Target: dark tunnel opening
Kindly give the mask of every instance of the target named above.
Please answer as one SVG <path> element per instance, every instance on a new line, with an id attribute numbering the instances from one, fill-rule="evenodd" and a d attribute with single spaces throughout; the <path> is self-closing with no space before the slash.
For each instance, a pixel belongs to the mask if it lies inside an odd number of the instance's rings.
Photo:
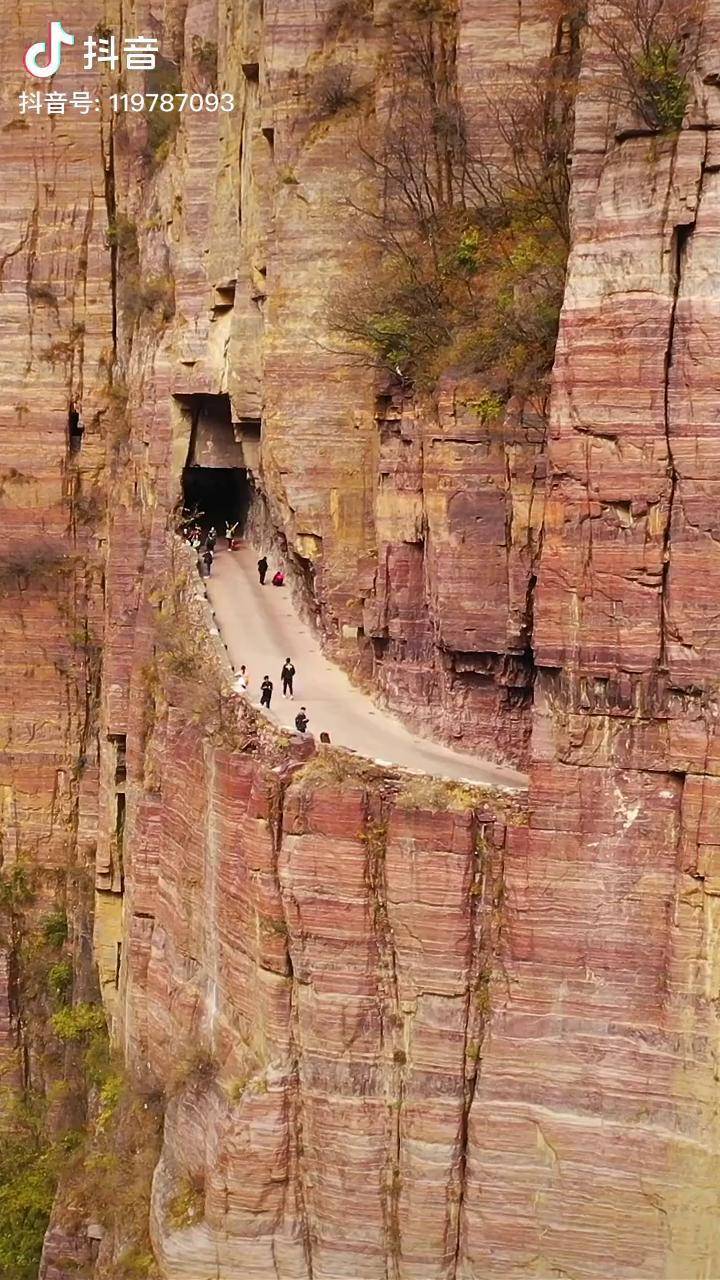
<path id="1" fill-rule="evenodd" d="M 231 527 L 234 536 L 241 537 L 244 533 L 253 496 L 252 477 L 246 465 L 242 440 L 238 438 L 232 421 L 230 398 L 226 395 L 199 394 L 175 397 L 189 419 L 190 433 L 187 460 L 182 475 L 183 522 L 190 520 L 205 533 L 213 526 L 220 537 Z"/>
<path id="2" fill-rule="evenodd" d="M 251 503 L 252 490 L 247 471 L 239 468 L 204 467 L 190 464 L 185 469 L 183 475 L 183 502 L 185 511 L 206 532 L 213 525 L 220 536 L 224 536 L 227 526 L 237 525 L 234 536 L 243 536 Z"/>

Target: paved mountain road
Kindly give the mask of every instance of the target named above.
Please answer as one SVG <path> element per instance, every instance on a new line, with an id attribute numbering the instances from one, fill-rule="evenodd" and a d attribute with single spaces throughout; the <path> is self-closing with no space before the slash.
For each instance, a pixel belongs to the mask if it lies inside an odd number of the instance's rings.
<path id="1" fill-rule="evenodd" d="M 294 718 L 302 704 L 307 708 L 310 732 L 316 736 L 327 730 L 334 745 L 345 747 L 373 760 L 443 778 L 516 789 L 527 787 L 527 777 L 519 772 L 452 749 L 417 736 L 350 682 L 345 673 L 325 657 L 313 632 L 296 614 L 289 589 L 272 587 L 269 575 L 264 588 L 258 583 L 256 550 L 246 544 L 239 551 L 218 550 L 206 588 L 219 628 L 236 672 L 244 662 L 250 682 L 247 696 L 253 705 L 259 706 L 261 680 L 268 673 L 274 685 L 270 719 L 285 728 L 294 729 Z M 294 701 L 282 698 L 280 671 L 286 656 L 291 657 L 296 669 Z"/>

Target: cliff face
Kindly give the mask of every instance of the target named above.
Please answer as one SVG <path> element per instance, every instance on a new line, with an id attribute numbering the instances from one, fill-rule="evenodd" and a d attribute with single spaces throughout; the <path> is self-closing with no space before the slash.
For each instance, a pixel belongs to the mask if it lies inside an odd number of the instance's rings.
<path id="1" fill-rule="evenodd" d="M 0 1062 L 2 1070 L 0 1271 L 19 1277 L 36 1274 L 45 1214 L 53 1202 L 54 1142 L 84 1126 L 86 1093 L 75 1049 L 56 1035 L 50 1021 L 60 996 L 86 1004 L 97 999 L 97 979 L 92 946 L 95 851 L 98 821 L 98 731 L 104 606 L 103 565 L 108 370 L 113 358 L 111 288 L 105 244 L 105 178 L 102 129 L 93 120 L 75 123 L 18 117 L 17 95 L 23 86 L 22 55 L 30 39 L 40 38 L 48 23 L 42 5 L 29 4 L 5 13 L 0 61 L 0 166 L 3 176 L 3 213 L 0 237 L 0 419 L 2 423 L 0 591 Z M 83 405 L 85 436 L 81 454 L 68 451 L 71 405 Z M 70 68 L 55 85 L 69 93 L 81 86 Z M 67 6 L 64 21 L 81 25 L 83 5 Z"/>
<path id="2" fill-rule="evenodd" d="M 717 416 L 708 396 L 717 306 L 713 255 L 716 176 L 711 146 L 717 111 L 712 34 L 719 16 L 710 4 L 691 128 L 663 141 L 610 116 L 597 87 L 603 69 L 588 63 L 581 89 L 575 146 L 574 237 L 556 365 L 549 459 L 550 471 L 534 637 L 538 675 L 533 732 L 528 859 L 505 865 L 511 912 L 504 968 L 513 997 L 496 1005 L 471 1137 L 478 1151 L 468 1203 L 474 1262 L 483 1276 L 516 1274 L 533 1258 L 540 1274 L 592 1275 L 602 1256 L 602 1275 L 698 1275 L 717 1271 L 717 1132 L 714 1112 L 716 1012 L 713 836 L 716 786 L 714 462 Z"/>
<path id="3" fill-rule="evenodd" d="M 512 807 L 506 817 L 494 806 L 436 812 L 385 777 L 340 772 L 329 762 L 292 776 L 264 764 L 262 751 L 240 754 L 204 743 L 177 688 L 151 748 L 163 766 L 160 788 L 141 803 L 134 828 L 124 1022 L 127 1055 L 169 1090 L 162 1156 L 154 1179 L 152 1235 L 163 1275 L 197 1275 L 216 1270 L 225 1277 L 380 1275 L 391 1265 L 412 1276 L 455 1274 L 459 1249 L 467 1128 L 486 1028 L 488 984 L 499 921 L 501 869 L 506 847 L 525 838 Z M 177 1204 L 192 1187 L 194 1216 L 178 1221 Z"/>
<path id="4" fill-rule="evenodd" d="M 30 1092 L 47 1090 L 69 1066 L 46 1028 L 41 998 L 31 988 L 29 966 L 43 921 L 54 910 L 67 919 L 79 998 L 95 988 L 91 950 L 93 853 L 97 827 L 97 727 L 103 610 L 102 567 L 105 381 L 102 365 L 111 359 L 111 293 L 103 241 L 105 199 L 100 128 L 74 126 L 61 130 L 46 120 L 21 121 L 16 110 L 27 30 L 42 31 L 47 20 L 41 6 L 31 4 L 6 15 L 0 62 L 2 97 L 0 156 L 4 188 L 0 281 L 3 338 L 0 353 L 2 551 L 0 555 L 0 624 L 3 636 L 0 669 L 0 832 L 2 937 L 0 1051 L 5 1082 L 22 1080 Z M 69 405 L 83 399 L 88 439 L 81 457 L 67 455 Z M 77 4 L 66 11 L 67 20 L 80 20 Z M 69 92 L 78 84 L 70 74 L 64 79 Z"/>
<path id="5" fill-rule="evenodd" d="M 179 1277 L 449 1280 L 517 1276 L 701 1277 L 717 1271 L 715 824 L 716 722 L 713 341 L 715 317 L 715 0 L 708 0 L 693 101 L 681 133 L 655 136 L 608 104 L 602 55 L 587 38 L 576 107 L 570 260 L 550 411 L 511 400 L 501 420 L 483 413 L 479 379 L 447 369 L 434 395 L 372 369 L 339 339 L 329 304 L 350 277 L 373 287 L 377 258 L 366 228 L 378 194 L 369 138 L 391 139 L 409 13 L 390 3 L 243 3 L 233 11 L 170 1 L 161 9 L 63 15 L 78 34 L 98 24 L 160 35 L 170 85 L 234 93 L 236 112 L 186 114 L 176 133 L 136 117 L 16 121 L 19 54 L 46 19 L 26 3 L 5 46 L 2 174 L 34 175 L 30 203 L 15 182 L 3 229 L 0 374 L 5 390 L 3 621 L 3 876 L 17 863 L 43 873 L 4 943 L 3 1050 L 43 1090 L 59 1069 L 25 1014 L 16 936 L 61 902 L 70 915 L 77 1000 L 89 999 L 88 904 L 74 871 L 95 866 L 95 962 L 116 1041 L 133 1076 L 167 1099 L 163 1143 L 154 1178 L 145 1274 Z M 187 462 L 221 461 L 250 470 L 254 534 L 280 555 L 333 652 L 415 724 L 531 767 L 528 804 L 410 783 L 330 755 L 306 764 L 233 702 L 205 610 L 167 533 Z M 485 87 L 510 64 L 530 69 L 566 35 L 538 6 L 463 0 L 444 22 L 442 51 L 474 145 L 491 154 L 501 143 Z M 102 1220 L 100 1246 L 87 1241 L 98 1207 L 61 1195 L 44 1255 L 45 1280 L 93 1260 L 96 1278 L 131 1275 L 126 1234 Z M 329 113 L 328 71 L 339 66 L 354 92 Z M 69 446 L 75 405 L 85 428 L 80 449 Z M 68 66 L 57 80 L 70 90 L 88 81 Z"/>
<path id="6" fill-rule="evenodd" d="M 134 249 L 118 248 L 119 270 L 172 281 L 172 321 L 160 317 L 151 297 L 142 298 L 128 360 L 129 395 L 162 489 L 167 479 L 165 430 L 174 433 L 176 468 L 185 464 L 187 446 L 173 397 L 229 393 L 237 433 L 267 504 L 271 529 L 306 588 L 328 643 L 343 662 L 384 691 L 393 706 L 430 732 L 519 761 L 527 748 L 532 679 L 530 597 L 542 515 L 544 426 L 535 413 L 516 411 L 491 429 L 477 413 L 479 383 L 450 376 L 438 401 L 417 398 L 369 368 L 332 325 L 333 303 L 352 280 L 372 291 L 377 252 L 370 219 L 377 200 L 377 175 L 367 153 L 390 123 L 402 86 L 402 38 L 417 20 L 386 0 L 373 6 L 299 4 L 266 8 L 262 23 L 252 3 L 218 26 L 208 6 L 167 7 L 165 18 L 188 90 L 208 87 L 197 47 L 217 48 L 218 83 L 236 97 L 235 115 L 187 116 L 159 173 L 150 144 L 133 116 L 119 124 L 115 158 L 117 204 Z M 446 34 L 458 64 L 453 76 L 471 128 L 492 142 L 482 86 L 496 63 L 533 58 L 549 49 L 555 29 L 528 10 L 518 28 L 515 5 L 496 5 L 493 45 L 480 38 L 478 6 L 464 5 Z M 348 74 L 352 101 L 328 108 L 327 77 Z M 262 429 L 262 465 L 254 466 L 254 439 Z M 165 502 L 176 500 L 179 476 L 174 470 Z"/>

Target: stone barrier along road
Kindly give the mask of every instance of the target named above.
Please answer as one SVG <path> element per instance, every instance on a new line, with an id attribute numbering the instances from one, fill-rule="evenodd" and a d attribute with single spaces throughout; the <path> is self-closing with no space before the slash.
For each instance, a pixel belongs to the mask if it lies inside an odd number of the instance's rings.
<path id="1" fill-rule="evenodd" d="M 237 551 L 219 550 L 205 587 L 235 670 L 245 663 L 250 681 L 247 697 L 255 707 L 259 706 L 261 680 L 268 673 L 274 685 L 270 719 L 285 729 L 294 729 L 294 719 L 301 706 L 307 707 L 309 730 L 318 740 L 320 733 L 327 730 L 334 745 L 348 748 L 371 760 L 443 778 L 514 789 L 527 788 L 527 775 L 416 736 L 389 712 L 380 707 L 351 683 L 345 672 L 326 658 L 314 633 L 296 613 L 289 588 L 271 586 L 272 565 L 264 587 L 260 587 L 256 566 L 258 553 L 247 544 Z M 294 701 L 283 699 L 280 675 L 282 664 L 289 655 L 296 668 Z"/>

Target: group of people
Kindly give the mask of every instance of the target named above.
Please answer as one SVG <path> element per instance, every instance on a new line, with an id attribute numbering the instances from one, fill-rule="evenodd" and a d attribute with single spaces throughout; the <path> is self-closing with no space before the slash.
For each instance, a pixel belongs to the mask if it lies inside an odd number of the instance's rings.
<path id="1" fill-rule="evenodd" d="M 290 657 L 287 657 L 282 667 L 280 676 L 283 696 L 292 700 L 294 696 L 294 681 L 296 670 Z M 274 687 L 273 682 L 266 673 L 259 688 L 261 693 L 260 705 L 268 710 L 270 709 Z M 249 679 L 246 666 L 242 664 L 235 680 L 235 689 L 241 693 L 246 693 L 249 687 Z M 303 706 L 295 717 L 295 727 L 297 732 L 304 735 L 308 731 L 309 721 L 306 707 Z M 328 734 L 321 734 L 321 741 L 329 741 Z"/>
<path id="2" fill-rule="evenodd" d="M 218 534 L 216 528 L 212 525 L 205 536 L 201 526 L 195 519 L 191 518 L 182 525 L 184 536 L 189 544 L 197 553 L 197 565 L 201 577 L 209 577 L 212 571 Z M 256 561 L 260 585 L 264 587 L 269 568 L 268 558 L 264 554 Z M 284 571 L 278 567 L 271 579 L 272 585 L 282 587 L 285 581 Z M 227 523 L 226 533 L 228 545 L 232 546 L 238 525 Z"/>
<path id="3" fill-rule="evenodd" d="M 269 566 L 266 556 L 262 555 L 257 562 L 257 566 L 260 585 L 264 586 Z M 284 572 L 279 568 L 271 578 L 272 585 L 280 587 L 284 585 Z"/>
<path id="4" fill-rule="evenodd" d="M 198 556 L 198 567 L 202 578 L 211 575 L 218 534 L 213 525 L 205 536 L 199 524 L 190 521 L 184 528 L 185 537 Z M 283 697 L 293 700 L 296 670 L 291 658 L 287 657 L 281 670 L 280 676 Z M 274 687 L 269 675 L 265 675 L 260 686 L 260 706 L 270 710 Z M 249 679 L 246 666 L 242 664 L 235 678 L 234 686 L 237 692 L 245 694 L 249 687 Z M 307 710 L 303 705 L 295 717 L 295 729 L 301 736 L 307 733 L 309 725 Z M 260 585 L 264 587 L 269 567 L 267 557 L 263 554 L 257 562 Z M 285 578 L 283 569 L 277 569 L 271 580 L 273 586 L 283 586 Z M 329 734 L 322 732 L 319 740 L 327 745 L 330 741 Z M 236 526 L 228 526 L 227 537 L 231 539 Z"/>
<path id="5" fill-rule="evenodd" d="M 211 574 L 217 540 L 217 529 L 212 525 L 205 536 L 200 526 L 192 523 L 185 530 L 185 537 L 192 549 L 197 552 L 197 564 L 201 577 L 207 577 Z"/>

